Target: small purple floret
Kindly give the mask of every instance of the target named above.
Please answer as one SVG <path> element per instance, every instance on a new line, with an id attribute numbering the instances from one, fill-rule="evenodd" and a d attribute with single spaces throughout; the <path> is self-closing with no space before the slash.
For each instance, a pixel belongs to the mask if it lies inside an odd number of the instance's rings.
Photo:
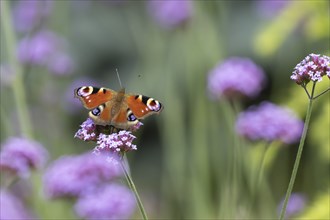
<path id="1" fill-rule="evenodd" d="M 306 196 L 300 193 L 292 193 L 288 202 L 286 212 L 286 218 L 288 218 L 299 213 L 300 212 L 305 208 L 306 204 Z M 278 207 L 278 213 L 281 210 L 284 203 L 284 199 L 283 199 Z"/>
<path id="2" fill-rule="evenodd" d="M 81 129 L 79 129 L 76 133 L 74 137 L 86 141 L 95 141 L 97 140 L 97 136 L 95 132 L 96 126 L 93 121 L 92 119 L 88 118 L 87 120 L 80 125 Z"/>

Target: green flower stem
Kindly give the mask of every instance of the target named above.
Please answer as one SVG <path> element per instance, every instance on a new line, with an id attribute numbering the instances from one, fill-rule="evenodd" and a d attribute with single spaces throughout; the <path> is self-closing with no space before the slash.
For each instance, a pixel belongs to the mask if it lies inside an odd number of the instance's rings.
<path id="1" fill-rule="evenodd" d="M 9 1 L 0 1 L 1 11 L 1 20 L 2 32 L 4 36 L 7 55 L 8 55 L 8 62 L 12 70 L 14 75 L 15 73 L 15 78 L 12 84 L 12 87 L 14 98 L 16 104 L 16 108 L 21 129 L 21 135 L 32 138 L 32 133 L 31 124 L 26 101 L 24 85 L 23 80 L 23 75 L 21 66 L 18 61 L 16 55 L 16 39 L 13 28 L 9 7 Z"/>
<path id="2" fill-rule="evenodd" d="M 257 166 L 257 168 L 259 168 L 257 172 L 256 178 L 254 182 L 251 194 L 252 196 L 251 202 L 249 204 L 248 213 L 251 213 L 256 201 L 257 195 L 257 191 L 260 189 L 262 181 L 264 175 L 265 163 L 266 160 L 265 159 L 268 151 L 272 142 L 266 142 L 265 146 L 261 146 L 263 147 L 261 155 L 261 157 Z"/>
<path id="3" fill-rule="evenodd" d="M 319 94 L 317 95 L 313 98 L 314 100 L 327 92 L 330 91 L 330 88 L 327 89 Z"/>
<path id="4" fill-rule="evenodd" d="M 126 159 L 124 161 L 124 156 L 121 161 L 121 165 L 123 170 L 129 186 L 133 192 L 135 196 L 137 203 L 144 220 L 147 220 L 148 218 L 143 205 L 141 200 L 137 191 L 134 183 L 131 177 L 127 171 L 124 164 Z"/>
<path id="5" fill-rule="evenodd" d="M 298 170 L 301 157 L 305 140 L 306 138 L 308 128 L 311 116 L 314 97 L 315 85 L 316 84 L 314 81 L 313 85 L 311 95 L 309 98 L 309 102 L 306 117 L 303 131 L 302 136 L 300 140 L 300 144 L 299 145 L 297 154 L 293 169 L 290 180 L 288 188 L 286 194 L 283 206 L 281 210 L 280 217 L 279 219 L 282 220 L 284 219 L 288 202 L 289 199 L 293 188 L 296 176 Z"/>

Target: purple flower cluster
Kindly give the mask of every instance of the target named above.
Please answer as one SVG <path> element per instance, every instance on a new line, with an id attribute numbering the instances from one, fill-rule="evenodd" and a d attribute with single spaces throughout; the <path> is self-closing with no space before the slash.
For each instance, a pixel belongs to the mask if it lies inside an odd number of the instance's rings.
<path id="1" fill-rule="evenodd" d="M 68 54 L 64 53 L 65 41 L 54 33 L 48 30 L 41 30 L 33 35 L 28 37 L 23 38 L 19 43 L 17 51 L 18 57 L 22 63 L 35 65 L 46 66 L 49 70 L 51 72 L 58 75 L 64 75 L 72 72 L 74 67 L 73 66 L 73 62 L 71 58 Z"/>
<path id="2" fill-rule="evenodd" d="M 13 9 L 13 18 L 15 27 L 17 31 L 22 32 L 28 32 L 32 30 L 42 23 L 41 22 L 45 20 L 49 17 L 53 7 L 53 2 L 49 0 L 39 1 L 41 0 L 19 0 L 15 5 Z"/>
<path id="3" fill-rule="evenodd" d="M 265 81 L 265 76 L 263 70 L 252 61 L 250 59 L 237 57 L 233 57 L 224 61 L 211 70 L 208 77 L 208 89 L 211 97 L 216 98 L 222 97 L 231 98 L 235 97 L 246 96 L 252 98 L 258 95 L 262 89 L 264 85 Z"/>
<path id="4" fill-rule="evenodd" d="M 88 118 L 87 120 L 83 122 L 80 126 L 81 127 L 76 133 L 74 137 L 86 141 L 95 141 L 97 140 L 97 136 L 95 131 L 96 127 L 92 119 Z"/>
<path id="5" fill-rule="evenodd" d="M 55 161 L 48 169 L 45 174 L 43 179 L 44 185 L 44 190 L 47 196 L 52 199 L 57 198 L 69 197 L 76 200 L 75 210 L 78 216 L 87 219 L 126 219 L 135 211 L 135 199 L 130 190 L 126 187 L 109 181 L 113 181 L 117 178 L 122 176 L 123 174 L 118 155 L 114 154 L 110 155 L 109 153 L 105 154 L 100 153 L 96 154 L 90 153 L 74 156 L 68 156 L 62 157 Z"/>
<path id="6" fill-rule="evenodd" d="M 95 148 L 95 151 L 116 152 L 125 152 L 134 150 L 138 150 L 137 149 L 136 145 L 132 144 L 133 140 L 137 137 L 131 134 L 131 132 L 124 130 L 108 135 L 104 134 L 100 134 L 98 138 L 97 145 Z"/>
<path id="7" fill-rule="evenodd" d="M 139 129 L 139 127 L 143 125 L 141 122 L 137 123 L 136 125 L 132 126 L 131 131 L 122 130 L 117 133 L 108 134 L 104 134 L 99 132 L 96 132 L 97 128 L 92 119 L 88 118 L 80 127 L 81 127 L 76 133 L 74 137 L 78 138 L 85 141 L 96 141 L 97 145 L 94 150 L 94 152 L 107 152 L 111 153 L 115 152 L 117 153 L 122 152 L 126 152 L 134 150 L 137 150 L 137 146 L 132 143 L 136 137 L 130 132 Z"/>
<path id="8" fill-rule="evenodd" d="M 154 1 L 150 0 L 148 3 L 149 10 L 151 15 L 154 17 L 155 21 L 165 28 L 173 28 L 181 25 L 188 21 L 191 18 L 192 14 L 192 1 L 182 0 L 157 1 Z"/>
<path id="9" fill-rule="evenodd" d="M 306 196 L 300 193 L 292 193 L 289 200 L 288 201 L 286 212 L 286 218 L 288 218 L 300 212 L 305 208 L 306 204 Z M 278 211 L 279 213 L 284 203 L 284 199 L 283 199 L 278 207 Z"/>
<path id="10" fill-rule="evenodd" d="M 43 167 L 46 162 L 48 157 L 48 153 L 42 145 L 34 141 L 25 138 L 11 137 L 3 144 L 1 153 L 0 154 L 0 170 L 5 170 L 13 173 L 17 175 L 22 178 L 28 177 L 30 173 L 30 169 L 39 168 Z"/>
<path id="11" fill-rule="evenodd" d="M 309 54 L 309 55 L 305 57 L 306 58 L 299 63 L 298 63 L 294 69 L 293 73 L 290 78 L 300 85 L 305 85 L 311 81 L 315 82 L 319 82 L 321 81 L 323 76 L 327 75 L 330 80 L 330 57 L 326 56 L 322 56 L 318 54 Z"/>
<path id="12" fill-rule="evenodd" d="M 76 197 L 93 190 L 97 187 L 105 182 L 122 175 L 122 170 L 119 163 L 113 154 L 113 160 L 107 160 L 109 155 L 105 156 L 104 154 L 95 155 L 95 154 L 88 153 L 78 156 L 65 156 L 55 161 L 47 170 L 44 176 L 44 186 L 46 195 L 51 198 L 66 197 Z"/>
<path id="13" fill-rule="evenodd" d="M 239 114 L 236 124 L 236 129 L 239 134 L 249 139 L 254 140 L 264 140 L 269 141 L 280 140 L 288 144 L 298 141 L 301 136 L 303 127 L 303 122 L 299 119 L 296 116 L 291 110 L 284 108 L 278 106 L 269 102 L 264 102 L 257 106 L 252 106 L 246 111 Z"/>
<path id="14" fill-rule="evenodd" d="M 262 17 L 267 18 L 272 18 L 277 15 L 290 4 L 290 1 L 286 1 L 270 0 L 260 0 L 255 2 L 258 12 Z"/>
<path id="15" fill-rule="evenodd" d="M 78 215 L 83 218 L 88 219 L 128 219 L 133 213 L 135 209 L 135 199 L 133 194 L 128 188 L 118 184 L 113 183 L 99 188 L 93 193 L 87 194 L 80 197 L 77 202 L 75 206 L 75 210 Z"/>
<path id="16" fill-rule="evenodd" d="M 24 220 L 31 219 L 35 219 L 35 217 L 25 208 L 23 203 L 19 199 L 9 192 L 3 189 L 0 189 L 0 219 L 4 220 L 7 219 L 20 219 Z"/>

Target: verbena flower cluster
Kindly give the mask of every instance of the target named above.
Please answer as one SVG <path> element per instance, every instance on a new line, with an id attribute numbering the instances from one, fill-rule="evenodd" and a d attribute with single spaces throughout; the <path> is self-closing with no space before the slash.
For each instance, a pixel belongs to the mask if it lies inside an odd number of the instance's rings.
<path id="1" fill-rule="evenodd" d="M 301 136 L 303 128 L 303 122 L 290 110 L 276 105 L 269 102 L 264 102 L 257 106 L 253 106 L 244 112 L 240 113 L 237 120 L 236 125 L 236 129 L 239 134 L 251 140 L 264 140 L 269 141 L 280 140 L 285 143 L 289 144 L 298 141 Z"/>
<path id="2" fill-rule="evenodd" d="M 8 191 L 4 189 L 0 189 L 0 219 L 4 220 L 15 219 L 35 219 L 35 217 L 30 213 L 32 212 L 28 211 L 24 205 L 21 200 Z"/>
<path id="3" fill-rule="evenodd" d="M 24 138 L 12 137 L 2 144 L 2 150 L 0 154 L 0 171 L 9 171 L 22 178 L 28 178 L 31 169 L 42 168 L 45 164 L 48 158 L 48 153 L 44 147 L 40 143 Z"/>
<path id="4" fill-rule="evenodd" d="M 148 6 L 150 13 L 155 20 L 158 24 L 165 28 L 174 28 L 179 26 L 183 24 L 189 20 L 191 18 L 193 6 L 191 1 L 172 0 L 170 1 L 148 1 Z"/>
<path id="5" fill-rule="evenodd" d="M 123 130 L 116 133 L 115 133 L 108 135 L 104 134 L 100 134 L 97 141 L 97 146 L 95 147 L 95 151 L 108 151 L 119 152 L 123 151 L 125 152 L 133 150 L 137 150 L 137 149 L 136 145 L 132 144 L 133 140 L 137 138 L 128 131 Z"/>
<path id="6" fill-rule="evenodd" d="M 82 123 L 81 127 L 76 133 L 74 137 L 78 138 L 85 141 L 96 141 L 97 145 L 94 150 L 96 153 L 101 152 L 107 152 L 111 153 L 115 152 L 117 153 L 122 152 L 126 152 L 134 150 L 137 150 L 137 146 L 135 144 L 131 144 L 136 137 L 130 131 L 122 130 L 117 133 L 107 134 L 101 133 L 97 131 L 97 127 L 94 123 L 92 119 L 88 118 L 85 122 Z M 132 132 L 133 131 L 138 129 L 143 124 L 140 122 L 131 128 Z"/>
<path id="7" fill-rule="evenodd" d="M 47 0 L 42 1 L 38 0 L 20 0 L 16 2 L 14 3 L 16 3 L 13 8 L 13 18 L 15 27 L 18 32 L 28 32 L 34 29 L 44 21 L 46 21 L 51 14 L 51 12 L 53 8 L 53 1 Z"/>
<path id="8" fill-rule="evenodd" d="M 76 214 L 80 217 L 87 219 L 126 219 L 133 214 L 135 207 L 135 199 L 130 190 L 126 187 L 118 184 L 114 182 L 117 178 L 122 177 L 123 173 L 117 153 L 112 155 L 99 153 L 100 154 L 87 153 L 82 155 L 72 156 L 68 156 L 62 157 L 52 163 L 46 171 L 43 178 L 44 186 L 44 191 L 48 198 L 54 199 L 57 198 L 64 198 L 68 197 L 76 200 L 75 208 Z"/>
<path id="9" fill-rule="evenodd" d="M 289 200 L 288 201 L 285 217 L 288 218 L 300 213 L 306 206 L 306 200 L 307 200 L 305 195 L 300 193 L 292 193 Z M 278 208 L 278 213 L 280 213 L 280 209 L 281 210 L 284 203 L 284 198 L 279 205 Z"/>
<path id="10" fill-rule="evenodd" d="M 81 129 L 78 130 L 74 136 L 76 138 L 78 138 L 85 141 L 96 141 L 97 139 L 97 135 L 95 129 L 96 129 L 96 125 L 94 123 L 92 119 L 89 118 L 80 125 Z"/>
<path id="11" fill-rule="evenodd" d="M 74 69 L 74 64 L 73 60 L 67 51 L 67 45 L 66 41 L 55 33 L 49 30 L 45 27 L 46 25 L 47 18 L 50 17 L 53 9 L 53 2 L 49 0 L 40 1 L 38 0 L 19 0 L 14 3 L 13 12 L 13 18 L 15 27 L 17 31 L 23 34 L 23 38 L 18 42 L 17 55 L 21 63 L 31 65 L 35 65 L 47 68 L 49 72 L 58 75 L 64 75 L 72 73 Z"/>
<path id="12" fill-rule="evenodd" d="M 44 183 L 46 195 L 51 198 L 66 197 L 75 197 L 93 190 L 101 184 L 114 178 L 122 175 L 122 170 L 119 163 L 116 159 L 106 162 L 109 155 L 106 156 L 102 154 L 96 155 L 89 153 L 78 156 L 65 156 L 60 158 L 50 165 L 44 176 Z"/>
<path id="13" fill-rule="evenodd" d="M 220 63 L 213 69 L 209 72 L 208 81 L 208 90 L 212 98 L 217 98 L 221 97 L 230 98 L 240 96 L 244 96 L 252 98 L 258 95 L 262 89 L 265 83 L 265 76 L 263 70 L 258 66 L 250 59 L 237 57 L 233 57 L 227 59 Z"/>
<path id="14" fill-rule="evenodd" d="M 323 76 L 327 75 L 330 80 L 330 57 L 326 56 L 312 53 L 305 57 L 306 58 L 299 63 L 298 63 L 294 69 L 293 73 L 290 78 L 300 85 L 305 85 L 311 81 L 315 82 L 319 82 L 321 81 Z"/>
<path id="15" fill-rule="evenodd" d="M 71 58 L 68 54 L 64 52 L 65 44 L 65 40 L 61 38 L 54 33 L 48 30 L 41 30 L 33 35 L 24 38 L 19 42 L 17 51 L 20 62 L 27 64 L 43 66 L 47 67 L 50 72 L 59 75 L 67 74 L 73 72 L 73 62 Z"/>
<path id="16" fill-rule="evenodd" d="M 114 183 L 100 187 L 92 193 L 81 196 L 78 200 L 75 206 L 75 210 L 78 215 L 86 219 L 115 219 L 113 220 L 122 219 L 127 219 L 131 216 L 135 209 L 135 199 L 133 193 L 123 186 L 115 183 Z"/>

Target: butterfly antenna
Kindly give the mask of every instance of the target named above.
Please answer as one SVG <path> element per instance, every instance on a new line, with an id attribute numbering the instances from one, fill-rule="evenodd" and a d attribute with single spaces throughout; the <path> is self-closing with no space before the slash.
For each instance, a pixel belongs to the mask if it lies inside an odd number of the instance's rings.
<path id="1" fill-rule="evenodd" d="M 123 88 L 120 78 L 118 71 L 118 69 L 116 67 L 116 71 L 119 83 L 121 88 Z"/>

